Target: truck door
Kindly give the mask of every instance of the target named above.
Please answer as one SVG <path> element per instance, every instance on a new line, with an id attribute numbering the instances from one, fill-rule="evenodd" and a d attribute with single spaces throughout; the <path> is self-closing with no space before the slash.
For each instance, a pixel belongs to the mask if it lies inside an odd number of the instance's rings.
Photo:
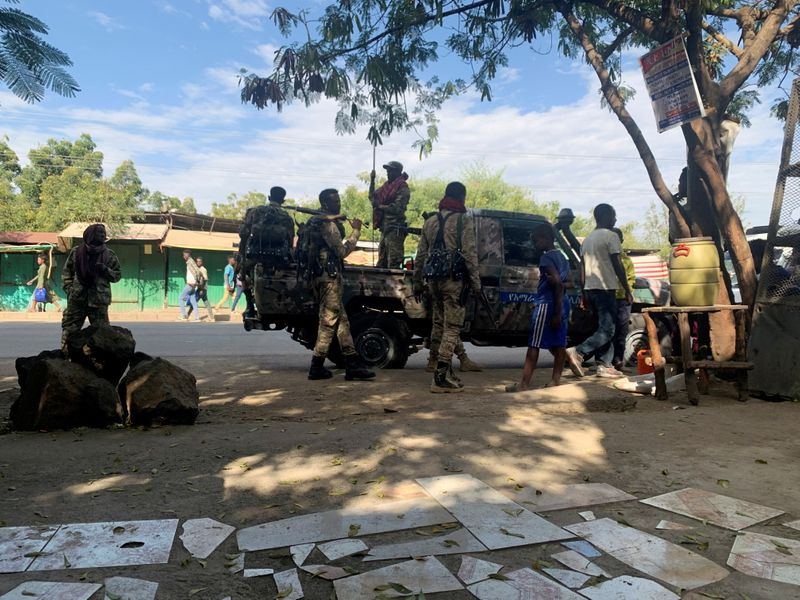
<path id="1" fill-rule="evenodd" d="M 532 238 L 533 231 L 542 221 L 515 219 L 502 219 L 503 245 L 503 263 L 501 275 L 499 299 L 500 307 L 498 319 L 499 329 L 509 334 L 528 335 L 533 302 L 539 278 L 538 268 L 540 253 L 535 247 Z"/>

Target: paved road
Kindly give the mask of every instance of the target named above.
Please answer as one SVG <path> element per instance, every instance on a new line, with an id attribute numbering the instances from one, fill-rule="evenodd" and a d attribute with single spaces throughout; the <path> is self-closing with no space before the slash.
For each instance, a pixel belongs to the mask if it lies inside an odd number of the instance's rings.
<path id="1" fill-rule="evenodd" d="M 137 341 L 137 349 L 155 355 L 170 357 L 198 357 L 207 356 L 231 358 L 235 356 L 260 357 L 265 366 L 273 368 L 288 368 L 306 365 L 310 355 L 309 351 L 293 341 L 286 332 L 245 332 L 240 324 L 220 322 L 212 324 L 201 323 L 129 322 L 125 323 L 115 323 L 130 329 Z M 22 323 L 0 323 L 0 358 L 13 358 L 35 354 L 42 350 L 59 347 L 60 324 L 30 322 Z M 524 358 L 524 348 L 497 348 L 475 347 L 468 345 L 468 351 L 471 357 L 487 367 L 500 368 L 512 368 L 520 366 Z M 421 368 L 427 359 L 427 350 L 411 356 L 408 367 Z M 542 353 L 542 367 L 551 366 L 549 354 Z"/>

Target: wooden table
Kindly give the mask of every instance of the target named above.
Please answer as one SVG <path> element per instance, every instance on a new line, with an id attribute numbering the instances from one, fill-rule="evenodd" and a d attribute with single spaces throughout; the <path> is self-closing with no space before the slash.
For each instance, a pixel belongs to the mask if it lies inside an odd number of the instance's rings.
<path id="1" fill-rule="evenodd" d="M 712 306 L 672 306 L 644 308 L 643 312 L 653 364 L 656 384 L 656 399 L 661 400 L 668 400 L 664 367 L 667 362 L 680 363 L 683 368 L 689 402 L 694 405 L 698 405 L 700 393 L 708 394 L 708 383 L 707 370 L 716 369 L 737 369 L 736 385 L 739 401 L 746 401 L 748 396 L 747 373 L 754 365 L 746 360 L 746 305 L 716 305 Z M 692 341 L 689 320 L 689 314 L 722 312 L 731 310 L 734 314 L 736 332 L 734 361 L 693 360 L 692 352 Z M 652 317 L 653 313 L 668 314 L 675 314 L 678 322 L 681 350 L 680 360 L 662 356 L 656 325 Z M 699 369 L 701 375 L 699 381 L 694 369 Z"/>

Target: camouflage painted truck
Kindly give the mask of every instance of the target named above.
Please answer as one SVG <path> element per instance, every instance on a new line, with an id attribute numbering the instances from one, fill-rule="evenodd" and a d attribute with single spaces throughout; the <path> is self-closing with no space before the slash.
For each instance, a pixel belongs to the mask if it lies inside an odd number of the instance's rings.
<path id="1" fill-rule="evenodd" d="M 527 345 L 532 304 L 539 278 L 538 253 L 532 242 L 532 231 L 548 218 L 539 215 L 483 209 L 471 210 L 476 231 L 480 276 L 485 295 L 483 303 L 470 296 L 461 338 L 478 346 L 518 347 Z M 373 367 L 403 368 L 411 354 L 418 351 L 431 330 L 430 312 L 425 300 L 418 302 L 413 293 L 413 270 L 346 265 L 343 271 L 344 299 L 356 348 L 365 364 Z M 245 329 L 286 330 L 294 340 L 308 348 L 313 348 L 317 331 L 317 312 L 313 295 L 292 264 L 287 270 L 268 275 L 257 264 L 253 278 L 254 292 L 258 318 L 244 321 Z M 574 217 L 571 210 L 564 209 L 555 224 L 557 248 L 568 258 L 571 266 L 571 281 L 565 291 L 572 305 L 569 332 L 570 344 L 579 343 L 593 331 L 597 317 L 580 307 L 579 270 L 579 244 L 570 230 Z M 653 302 L 638 283 L 633 295 L 638 299 L 633 311 L 641 310 L 643 295 L 645 304 Z M 337 364 L 343 362 L 335 341 L 328 358 Z"/>

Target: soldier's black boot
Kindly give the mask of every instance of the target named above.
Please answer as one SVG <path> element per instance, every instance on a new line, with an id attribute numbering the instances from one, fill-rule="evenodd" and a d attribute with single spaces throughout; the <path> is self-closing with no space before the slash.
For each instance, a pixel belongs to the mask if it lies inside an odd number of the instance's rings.
<path id="1" fill-rule="evenodd" d="M 361 363 L 357 354 L 349 354 L 344 356 L 345 360 L 345 379 L 349 381 L 354 380 L 367 380 L 375 377 L 375 373 Z"/>
<path id="2" fill-rule="evenodd" d="M 432 384 L 430 389 L 432 393 L 454 393 L 463 392 L 463 386 L 460 386 L 459 383 L 450 378 L 450 374 L 451 366 L 449 362 L 445 362 L 439 361 L 435 370 Z"/>
<path id="3" fill-rule="evenodd" d="M 332 378 L 332 372 L 324 367 L 325 357 L 313 355 L 312 357 L 311 366 L 308 375 L 308 380 L 320 380 Z"/>

